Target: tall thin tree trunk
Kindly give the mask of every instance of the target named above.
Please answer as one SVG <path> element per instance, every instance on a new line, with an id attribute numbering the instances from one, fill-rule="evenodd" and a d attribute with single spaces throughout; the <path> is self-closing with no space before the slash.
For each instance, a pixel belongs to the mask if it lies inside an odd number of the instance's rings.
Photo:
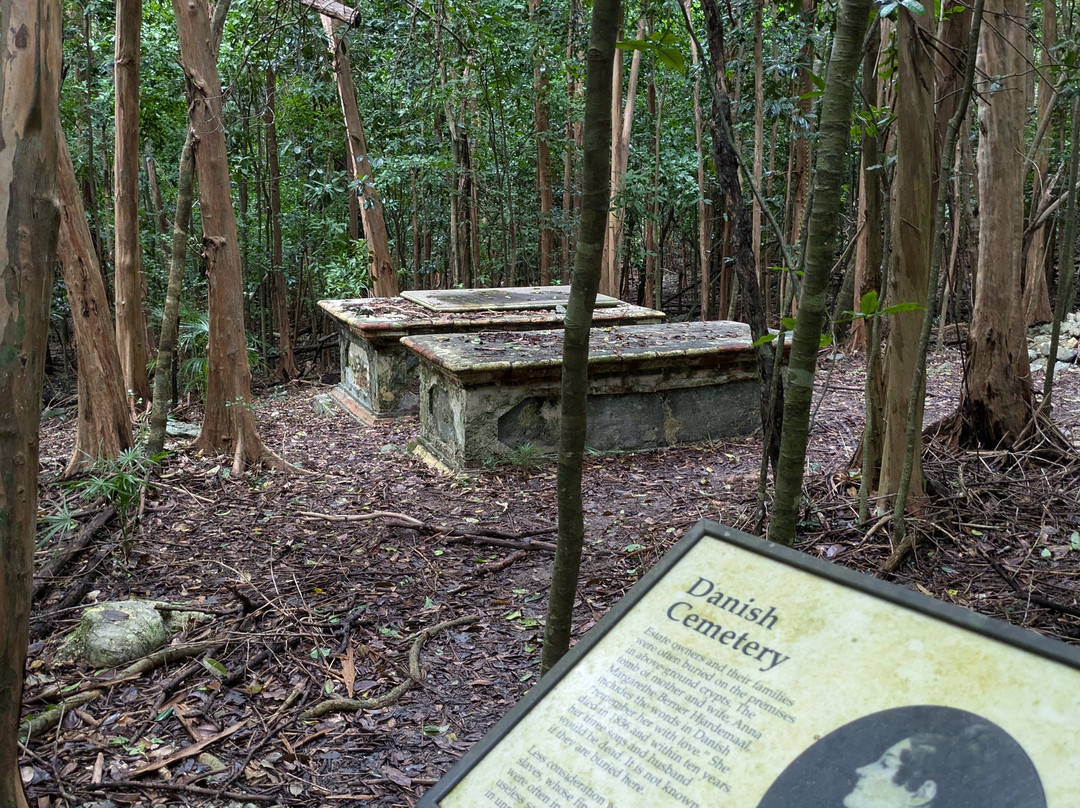
<path id="1" fill-rule="evenodd" d="M 739 180 L 739 161 L 733 133 L 730 99 L 725 91 L 723 80 L 724 28 L 720 9 L 717 0 L 703 0 L 710 58 L 712 106 L 712 115 L 709 122 L 712 138 L 713 163 L 716 167 L 718 188 L 723 197 L 723 207 L 730 236 L 733 262 L 742 298 L 745 315 L 755 342 L 769 334 L 764 307 L 757 281 L 750 235 L 750 218 Z M 756 346 L 759 370 L 760 406 L 763 434 L 768 436 L 765 449 L 775 469 L 779 451 L 780 426 L 784 404 L 784 384 L 778 384 L 776 398 L 772 397 L 773 377 L 777 370 L 774 365 L 772 346 L 764 343 Z"/>
<path id="2" fill-rule="evenodd" d="M 194 193 L 194 132 L 189 124 L 178 164 L 177 196 L 171 244 L 166 295 L 162 317 L 153 384 L 153 401 L 150 414 L 150 425 L 147 443 L 147 455 L 152 458 L 163 450 L 166 437 L 169 406 L 177 397 L 176 347 L 179 328 L 179 311 L 183 277 L 186 261 L 189 230 Z M 225 21 L 232 0 L 219 0 L 214 9 L 210 27 L 212 54 L 216 60 Z"/>
<path id="3" fill-rule="evenodd" d="M 574 160 L 575 150 L 581 150 L 581 121 L 575 121 L 573 112 L 581 87 L 574 70 L 566 70 L 567 113 L 565 128 L 566 143 L 564 151 L 563 182 L 563 222 L 561 246 L 561 279 L 564 284 L 569 283 L 572 264 L 570 256 L 574 246 L 577 227 L 577 200 L 579 196 L 575 191 Z M 584 62 L 584 54 L 579 52 L 576 43 L 578 16 L 581 10 L 579 0 L 569 0 L 566 58 L 567 64 Z"/>
<path id="4" fill-rule="evenodd" d="M 1025 6 L 1022 0 L 990 0 L 985 4 L 988 23 L 982 27 L 980 43 L 980 75 L 995 77 L 980 88 L 979 105 L 980 142 L 977 155 L 980 222 L 980 249 L 964 385 L 957 416 L 960 443 L 989 448 L 1009 448 L 1024 432 L 1033 415 L 1033 396 L 1020 294 L 1021 247 L 1023 223 L 1023 166 L 1016 156 L 1021 154 L 1024 116 L 1023 59 Z"/>
<path id="5" fill-rule="evenodd" d="M 616 52 L 614 70 L 615 80 L 612 87 L 612 149 L 610 185 L 613 201 L 608 218 L 600 287 L 600 293 L 618 298 L 621 293 L 620 261 L 626 214 L 625 203 L 616 199 L 624 189 L 629 153 L 629 145 L 632 132 L 636 98 L 636 93 L 642 50 L 636 49 L 632 53 L 625 103 L 622 98 L 621 75 L 622 53 Z M 640 40 L 644 37 L 645 21 L 643 17 L 639 24 L 636 38 Z"/>
<path id="6" fill-rule="evenodd" d="M 235 215 L 232 204 L 225 137 L 222 119 L 222 97 L 205 0 L 173 0 L 180 46 L 191 101 L 190 115 L 195 137 L 195 157 L 203 232 L 203 252 L 209 284 L 209 320 L 208 377 L 204 422 L 194 448 L 207 453 L 227 451 L 234 455 L 233 469 L 238 474 L 249 464 L 281 465 L 281 461 L 261 443 L 251 406 L 251 374 L 247 355 L 242 272 Z"/>
<path id="7" fill-rule="evenodd" d="M 1066 202 L 1063 230 L 1063 247 L 1060 263 L 1061 269 L 1057 292 L 1051 337 L 1040 405 L 1040 410 L 1048 417 L 1052 411 L 1052 397 L 1054 381 L 1056 374 L 1056 359 L 1061 327 L 1067 309 L 1073 302 L 1074 255 L 1077 229 L 1077 193 L 1070 193 Z M 1076 188 L 1080 171 L 1080 96 L 1073 101 L 1072 114 L 1071 151 L 1069 162 L 1068 188 Z"/>
<path id="8" fill-rule="evenodd" d="M 274 323 L 278 331 L 279 359 L 279 373 L 287 380 L 296 379 L 300 374 L 293 351 L 286 285 L 283 268 L 281 214 L 280 181 L 275 103 L 276 89 L 276 77 L 273 68 L 266 68 L 266 106 L 264 112 L 269 190 L 269 219 L 271 234 L 271 292 Z"/>
<path id="9" fill-rule="evenodd" d="M 703 147 L 703 133 L 704 129 L 703 116 L 700 100 L 700 74 L 696 69 L 700 60 L 697 38 L 692 37 L 690 41 L 691 61 L 695 69 L 694 73 L 695 77 L 692 93 L 694 124 L 695 149 L 697 154 L 698 216 L 697 245 L 699 268 L 699 294 L 700 316 L 703 321 L 710 319 L 709 301 L 710 297 L 710 268 L 711 264 L 709 235 L 711 229 L 705 171 L 705 153 Z M 680 0 L 685 24 L 692 27 L 691 16 L 691 0 Z"/>
<path id="10" fill-rule="evenodd" d="M 0 4 L 0 30 L 3 34 L 4 59 L 0 63 L 0 379 L 0 537 L 0 793 L 0 805 L 13 808 L 28 808 L 20 777 L 18 740 L 28 635 L 35 536 L 37 521 L 38 433 L 48 333 L 50 296 L 59 220 L 57 199 L 58 91 L 61 69 L 61 9 L 58 0 Z"/>
<path id="11" fill-rule="evenodd" d="M 550 285 L 552 278 L 552 268 L 555 257 L 555 236 L 552 217 L 554 202 L 552 184 L 552 165 L 550 143 L 550 114 L 548 100 L 548 79 L 545 48 L 538 48 L 534 56 L 534 123 L 537 152 L 537 186 L 540 203 L 539 244 L 539 280 L 541 285 Z M 530 14 L 537 37 L 542 38 L 544 34 L 539 25 L 540 0 L 529 0 Z"/>
<path id="12" fill-rule="evenodd" d="M 150 198 L 153 209 L 153 218 L 157 225 L 160 239 L 158 248 L 164 256 L 163 261 L 163 267 L 168 265 L 169 241 L 168 224 L 156 171 L 156 163 L 151 149 L 148 145 L 143 161 L 147 172 L 147 177 L 150 188 Z"/>
<path id="13" fill-rule="evenodd" d="M 90 226 L 99 266 L 104 274 L 107 253 L 104 247 L 100 223 L 96 178 L 95 145 L 93 111 L 94 93 L 94 53 L 91 21 L 92 15 L 89 7 L 84 15 L 83 25 L 84 45 L 86 61 L 85 99 L 83 103 L 85 145 L 86 155 L 86 173 L 82 182 L 83 196 L 90 220 Z"/>
<path id="14" fill-rule="evenodd" d="M 356 90 L 345 40 L 336 36 L 334 20 L 324 14 L 321 18 L 333 60 L 333 67 L 346 126 L 350 175 L 357 184 L 361 200 L 360 211 L 369 257 L 372 288 L 375 296 L 382 297 L 396 296 L 400 290 L 390 252 L 388 236 L 380 198 L 373 183 L 373 172 L 368 156 L 365 137 L 356 97 Z"/>
<path id="15" fill-rule="evenodd" d="M 811 95 L 813 88 L 811 77 L 814 66 L 814 42 L 812 34 L 816 26 L 816 0 L 801 0 L 799 19 L 803 29 L 803 45 L 800 51 L 796 91 L 797 105 L 806 127 L 796 132 L 793 147 L 794 151 L 793 182 L 793 204 L 789 229 L 789 240 L 792 244 L 800 241 L 800 229 L 803 225 L 804 211 L 809 198 L 811 179 L 811 129 L 809 123 L 813 102 Z"/>
<path id="16" fill-rule="evenodd" d="M 776 475 L 773 513 L 768 533 L 769 539 L 787 545 L 793 544 L 802 494 L 802 485 L 814 380 L 831 266 L 834 262 L 846 157 L 850 140 L 850 126 L 854 85 L 872 0 L 842 0 L 837 10 L 837 20 L 822 102 L 814 190 L 809 225 L 803 283 L 790 356 L 780 460 Z"/>
<path id="17" fill-rule="evenodd" d="M 1050 306 L 1046 269 L 1047 257 L 1050 251 L 1049 236 L 1053 230 L 1053 224 L 1048 222 L 1040 226 L 1031 236 L 1025 268 L 1023 293 L 1025 321 L 1028 325 L 1051 320 L 1054 316 Z M 1050 71 L 1053 63 L 1051 52 L 1057 41 L 1056 0 L 1042 0 L 1042 30 L 1037 88 L 1037 118 L 1040 128 L 1047 125 L 1053 110 L 1056 88 Z M 1043 194 L 1049 179 L 1050 141 L 1044 137 L 1036 152 L 1031 197 L 1031 214 L 1035 214 L 1038 206 L 1036 202 Z"/>
<path id="18" fill-rule="evenodd" d="M 78 361 L 78 407 L 76 441 L 73 452 L 64 473 L 70 475 L 93 463 L 97 458 L 113 458 L 132 445 L 132 428 L 108 298 L 87 221 L 66 141 L 61 134 L 58 144 L 58 185 L 61 208 L 58 254 L 69 299 L 75 335 Z"/>
<path id="19" fill-rule="evenodd" d="M 147 454 L 152 457 L 163 451 L 166 438 L 170 393 L 171 382 L 175 380 L 174 361 L 179 328 L 179 311 L 184 267 L 186 262 L 189 226 L 194 193 L 194 140 L 192 131 L 189 127 L 179 163 L 177 194 L 166 296 L 163 310 L 155 370 Z"/>
<path id="20" fill-rule="evenodd" d="M 885 362 L 885 429 L 880 467 L 880 494 L 892 497 L 898 487 L 905 447 L 910 387 L 924 312 L 920 305 L 925 299 L 931 259 L 933 222 L 933 178 L 935 173 L 934 64 L 928 46 L 929 34 L 926 15 L 915 15 L 902 6 L 898 11 L 897 39 L 899 69 L 896 107 L 897 125 L 897 151 L 891 264 L 889 274 L 888 304 L 918 303 L 921 309 L 901 312 L 891 316 L 891 329 Z M 917 456 L 910 489 L 920 494 L 923 489 L 921 462 Z M 916 418 L 922 419 L 921 405 Z"/>
<path id="21" fill-rule="evenodd" d="M 764 86 L 763 53 L 763 26 L 762 17 L 764 0 L 754 0 L 753 20 L 754 32 L 753 44 L 755 87 L 753 177 L 756 188 L 761 188 L 762 184 L 764 161 Z M 755 194 L 752 202 L 751 233 L 757 281 L 763 292 L 763 305 L 766 311 L 770 310 L 769 293 L 770 286 L 766 268 L 762 260 L 763 255 L 761 246 L 762 214 L 760 202 Z"/>
<path id="22" fill-rule="evenodd" d="M 559 530 L 544 637 L 541 670 L 545 674 L 568 651 L 584 535 L 582 492 L 582 467 L 585 445 L 589 339 L 593 308 L 600 281 L 602 255 L 610 193 L 610 104 L 615 43 L 622 12 L 620 0 L 594 0 L 591 36 L 587 59 L 582 196 L 582 217 L 572 285 L 565 320 L 560 415 L 561 420 L 557 475 Z"/>
<path id="23" fill-rule="evenodd" d="M 864 130 L 861 142 L 858 223 L 855 264 L 855 309 L 864 295 L 880 288 L 882 249 L 881 179 L 879 141 L 876 126 Z M 862 94 L 869 112 L 878 106 L 878 86 L 877 67 L 879 55 L 879 36 L 871 35 L 863 60 L 862 81 Z M 859 318 L 852 322 L 848 345 L 863 349 L 865 357 L 869 357 L 871 333 L 867 320 Z M 876 458 L 881 453 L 878 449 L 870 453 Z M 875 434 L 880 435 L 880 424 L 875 430 Z M 875 27 L 881 24 L 875 20 Z"/>
<path id="24" fill-rule="evenodd" d="M 142 0 L 117 0 L 114 71 L 115 91 L 114 209 L 115 215 L 115 296 L 116 338 L 125 385 L 134 411 L 149 407 L 150 388 L 147 370 L 150 355 L 149 342 L 143 307 L 145 289 L 140 242 L 140 229 L 138 203 L 139 175 L 139 87 L 140 33 L 142 18 Z"/>

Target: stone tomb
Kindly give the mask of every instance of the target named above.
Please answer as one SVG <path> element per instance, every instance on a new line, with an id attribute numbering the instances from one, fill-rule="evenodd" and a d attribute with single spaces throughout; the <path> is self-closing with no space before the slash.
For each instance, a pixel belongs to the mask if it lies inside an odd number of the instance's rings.
<path id="1" fill-rule="evenodd" d="M 408 292 L 400 297 L 319 301 L 322 308 L 336 321 L 339 331 L 341 380 L 334 392 L 336 400 L 359 417 L 394 417 L 417 412 L 419 383 L 415 357 L 399 343 L 402 337 L 426 334 L 446 334 L 481 331 L 524 331 L 562 327 L 562 314 L 558 307 L 565 304 L 569 287 L 525 287 L 521 288 Z M 661 323 L 664 313 L 599 295 L 593 321 L 600 325 L 619 325 L 635 323 Z"/>
<path id="2" fill-rule="evenodd" d="M 591 335 L 587 447 L 600 451 L 623 451 L 741 436 L 752 433 L 760 423 L 757 361 L 748 326 L 738 322 L 718 321 L 654 325 L 594 327 Z M 420 444 L 445 466 L 458 470 L 513 458 L 515 449 L 525 446 L 548 455 L 557 450 L 561 375 L 562 331 L 549 331 L 412 336 L 401 340 L 420 363 Z"/>

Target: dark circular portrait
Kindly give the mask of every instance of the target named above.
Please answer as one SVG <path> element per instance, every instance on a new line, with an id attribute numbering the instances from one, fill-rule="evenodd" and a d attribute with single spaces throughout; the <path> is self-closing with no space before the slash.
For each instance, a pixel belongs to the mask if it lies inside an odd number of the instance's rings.
<path id="1" fill-rule="evenodd" d="M 1045 793 L 1035 767 L 1023 748 L 1002 728 L 970 712 L 947 707 L 926 705 L 897 708 L 874 713 L 846 724 L 818 740 L 790 764 L 767 791 L 757 808 L 1046 808 Z"/>

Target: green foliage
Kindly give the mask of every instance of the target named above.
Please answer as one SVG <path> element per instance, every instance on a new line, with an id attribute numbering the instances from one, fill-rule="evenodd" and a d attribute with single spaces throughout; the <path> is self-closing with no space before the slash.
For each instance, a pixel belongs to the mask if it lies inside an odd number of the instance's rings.
<path id="1" fill-rule="evenodd" d="M 926 16 L 927 12 L 925 6 L 918 0 L 878 0 L 878 12 L 881 17 L 895 19 L 896 14 L 898 7 L 903 7 L 913 14 L 920 16 Z"/>
<path id="2" fill-rule="evenodd" d="M 79 523 L 76 517 L 76 512 L 71 508 L 66 495 L 62 493 L 60 502 L 53 512 L 44 514 L 40 519 L 41 527 L 38 532 L 37 544 L 39 548 L 58 536 L 62 539 L 79 528 Z"/>
<path id="3" fill-rule="evenodd" d="M 879 297 L 876 290 L 870 290 L 860 298 L 859 310 L 846 312 L 853 319 L 869 319 L 909 311 L 924 310 L 924 306 L 916 302 L 902 302 L 879 309 Z"/>
<path id="4" fill-rule="evenodd" d="M 687 68 L 685 59 L 686 43 L 686 38 L 668 30 L 648 35 L 644 39 L 624 40 L 617 43 L 616 47 L 620 50 L 639 50 L 648 55 L 654 56 L 658 63 L 670 69 L 680 73 L 685 73 Z"/>
<path id="5" fill-rule="evenodd" d="M 96 458 L 86 473 L 79 477 L 63 483 L 64 487 L 73 491 L 86 503 L 105 502 L 116 509 L 121 526 L 125 554 L 129 552 L 130 528 L 130 514 L 145 491 L 154 487 L 149 478 L 151 471 L 164 457 L 165 453 L 148 458 L 142 445 L 123 450 L 116 458 Z M 53 523 L 60 521 L 67 506 L 66 497 Z"/>

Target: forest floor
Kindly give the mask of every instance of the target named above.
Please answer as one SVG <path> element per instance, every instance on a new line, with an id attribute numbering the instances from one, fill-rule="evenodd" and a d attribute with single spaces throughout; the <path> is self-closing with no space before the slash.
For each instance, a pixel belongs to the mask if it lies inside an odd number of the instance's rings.
<path id="1" fill-rule="evenodd" d="M 36 600 L 24 713 L 36 717 L 60 694 L 88 699 L 33 736 L 22 757 L 24 781 L 36 807 L 177 805 L 410 806 L 537 681 L 556 520 L 554 466 L 506 466 L 457 477 L 432 469 L 408 452 L 419 425 L 413 417 L 364 426 L 342 412 L 318 415 L 312 400 L 327 387 L 305 383 L 265 391 L 254 406 L 265 443 L 301 470 L 288 473 L 257 470 L 232 478 L 229 457 L 195 457 L 180 446 L 155 473 L 126 540 L 113 520 Z M 920 543 L 890 580 L 1074 644 L 1080 637 L 1080 464 L 1013 463 L 1001 453 L 957 453 L 930 441 L 924 462 L 934 495 L 911 524 Z M 574 634 L 585 632 L 700 518 L 753 532 L 761 446 L 755 438 L 587 459 L 584 480 L 586 540 Z M 847 469 L 862 432 L 863 358 L 856 356 L 823 362 L 806 487 L 809 500 L 798 549 L 874 575 L 891 550 L 888 528 L 858 522 L 853 495 L 858 481 Z M 62 607 L 65 593 L 80 602 L 149 598 L 213 612 L 213 622 L 190 628 L 178 641 L 190 656 L 126 677 L 55 660 L 57 639 L 76 624 L 81 607 Z M 42 513 L 52 512 L 71 491 L 56 484 L 74 441 L 74 409 L 68 401 L 67 416 L 50 416 L 42 424 Z M 959 395 L 962 358 L 951 350 L 931 358 L 926 423 L 953 412 Z M 1076 446 L 1080 440 L 1080 369 L 1058 375 L 1054 421 Z M 326 698 L 368 699 L 366 709 L 303 717 Z M 58 548 L 56 536 L 39 547 L 39 569 Z M 410 652 L 418 648 L 419 682 L 410 679 Z"/>

